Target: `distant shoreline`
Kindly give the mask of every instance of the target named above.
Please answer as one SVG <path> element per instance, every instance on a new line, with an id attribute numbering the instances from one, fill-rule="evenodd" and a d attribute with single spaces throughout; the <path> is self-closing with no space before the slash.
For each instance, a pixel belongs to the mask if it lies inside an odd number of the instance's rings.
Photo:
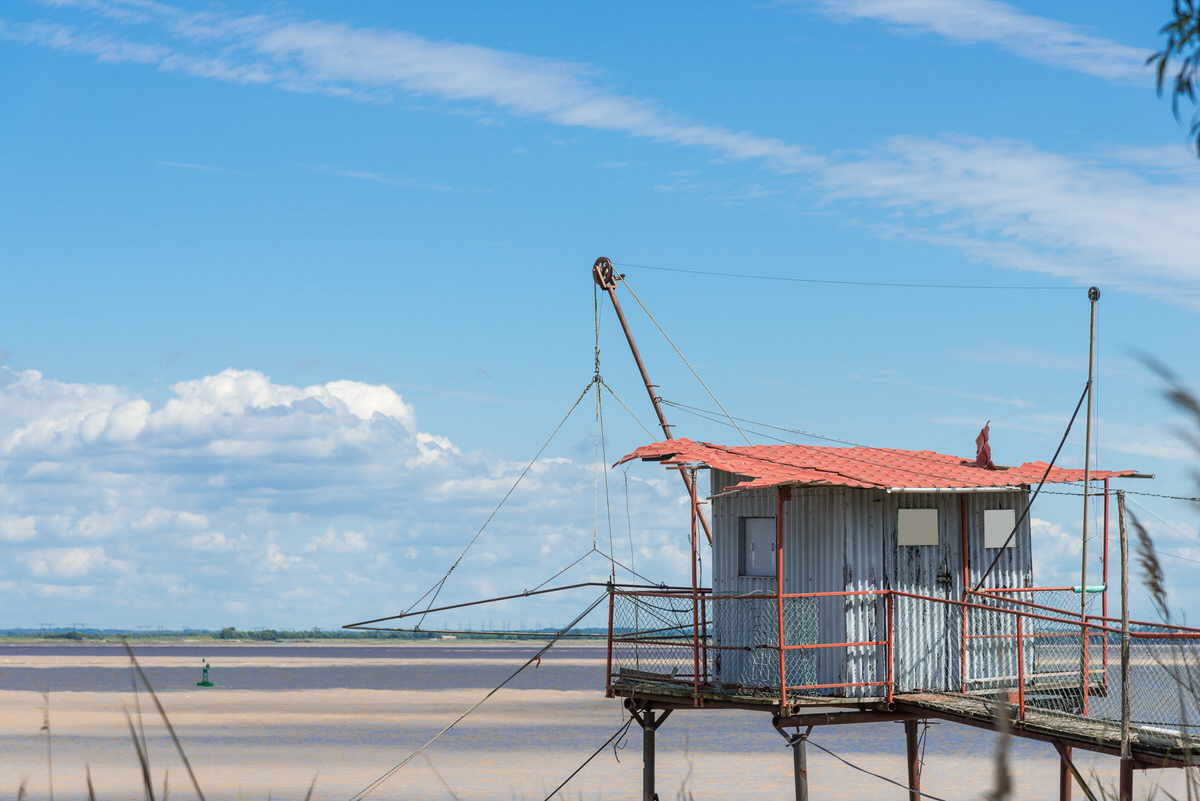
<path id="1" fill-rule="evenodd" d="M 265 645 L 346 646 L 378 647 L 383 646 L 415 646 L 419 647 L 464 645 L 517 646 L 532 642 L 545 642 L 553 635 L 532 633 L 527 635 L 470 635 L 391 638 L 375 637 L 345 637 L 329 636 L 314 638 L 297 637 L 257 638 L 224 638 L 211 635 L 100 635 L 72 638 L 19 635 L 0 635 L 0 645 L 86 646 L 91 645 L 117 645 L 124 641 L 133 646 L 150 645 L 261 646 Z M 560 638 L 560 642 L 576 644 L 592 643 L 602 645 L 598 638 L 567 635 Z"/>

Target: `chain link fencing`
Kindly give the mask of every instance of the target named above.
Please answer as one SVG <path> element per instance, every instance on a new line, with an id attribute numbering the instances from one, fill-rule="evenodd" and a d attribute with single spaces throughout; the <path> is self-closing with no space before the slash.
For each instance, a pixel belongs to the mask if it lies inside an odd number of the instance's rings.
<path id="1" fill-rule="evenodd" d="M 715 596 L 709 591 L 698 593 L 695 605 L 690 591 L 614 592 L 610 683 L 677 685 L 726 696 L 782 700 L 781 695 L 861 698 L 920 693 L 959 697 L 1006 697 L 1021 717 L 1053 726 L 1094 726 L 1109 732 L 1120 724 L 1122 675 L 1119 624 L 1097 613 L 1098 595 L 1086 594 L 1087 618 L 1080 618 L 1080 594 L 1069 589 L 974 593 L 969 604 L 897 592 L 842 593 L 801 596 Z M 1200 631 L 1140 622 L 1131 627 L 1129 674 L 1131 735 L 1135 741 L 1175 747 L 1196 747 L 1188 738 L 1200 736 Z"/>

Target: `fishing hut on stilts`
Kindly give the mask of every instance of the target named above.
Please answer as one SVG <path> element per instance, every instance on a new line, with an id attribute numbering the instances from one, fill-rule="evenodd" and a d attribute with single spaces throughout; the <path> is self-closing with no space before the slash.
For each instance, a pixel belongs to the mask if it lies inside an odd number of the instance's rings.
<path id="1" fill-rule="evenodd" d="M 1076 749 L 1120 758 L 1119 800 L 1132 800 L 1133 771 L 1190 766 L 1200 744 L 1200 707 L 1179 685 L 1180 671 L 1196 660 L 1200 629 L 1129 620 L 1125 490 L 1115 490 L 1120 535 L 1120 611 L 1114 617 L 1108 605 L 1109 504 L 1112 480 L 1153 477 L 1130 470 L 1091 470 L 1091 442 L 1094 346 L 1089 351 L 1089 379 L 1052 459 L 1006 467 L 993 464 L 985 425 L 973 457 L 865 446 L 723 445 L 674 436 L 616 295 L 625 278 L 606 257 L 593 264 L 593 281 L 611 302 L 664 435 L 617 460 L 657 462 L 680 476 L 690 502 L 691 586 L 617 583 L 615 558 L 596 546 L 542 584 L 518 594 L 434 608 L 445 582 L 483 531 L 481 527 L 443 578 L 402 614 L 351 624 L 344 628 L 445 633 L 420 627 L 428 614 L 591 586 L 604 592 L 499 686 L 354 799 L 359 799 L 409 762 L 532 663 L 592 611 L 607 606 L 605 695 L 621 700 L 642 732 L 644 801 L 656 800 L 656 733 L 675 712 L 737 709 L 761 712 L 792 748 L 796 798 L 808 800 L 806 744 L 817 727 L 886 721 L 903 722 L 909 800 L 922 798 L 918 727 L 931 719 L 1002 731 L 1054 746 L 1060 760 L 1059 801 L 1070 800 L 1075 783 L 1088 798 L 1096 797 L 1072 760 Z M 1029 511 L 1045 485 L 1067 483 L 1081 488 L 1085 508 L 1080 583 L 1075 586 L 1038 586 Z M 1103 569 L 1091 582 L 1087 574 L 1088 506 L 1097 494 L 1103 497 Z M 609 582 L 543 587 L 595 552 L 614 568 Z M 1087 443 L 1082 470 L 1056 467 L 1071 428 L 1084 408 Z M 598 304 L 595 375 L 570 411 L 594 388 L 599 426 L 601 378 Z M 711 575 L 700 576 L 701 535 L 711 549 Z M 1088 290 L 1094 344 L 1097 288 Z M 412 630 L 381 625 L 416 616 Z M 707 471 L 708 498 L 701 500 L 701 471 Z"/>
<path id="2" fill-rule="evenodd" d="M 604 257 L 593 265 L 593 278 L 612 301 L 666 438 L 629 452 L 617 464 L 641 459 L 680 473 L 690 496 L 693 584 L 677 588 L 611 590 L 606 693 L 622 700 L 643 730 L 643 799 L 653 801 L 655 794 L 655 734 L 675 710 L 761 710 L 793 749 L 796 799 L 808 799 L 805 743 L 815 727 L 884 721 L 904 722 L 910 799 L 922 797 L 917 722 L 933 719 L 992 729 L 1052 744 L 1061 759 L 1059 799 L 1070 799 L 1073 783 L 1094 797 L 1071 757 L 1075 748 L 1120 757 L 1120 799 L 1132 799 L 1133 770 L 1187 766 L 1197 746 L 1197 710 L 1180 706 L 1172 671 L 1200 641 L 1200 630 L 1128 620 L 1124 491 L 1119 489 L 1121 613 L 1113 618 L 1108 612 L 1108 516 L 1111 480 L 1150 477 L 1131 470 L 1092 471 L 1090 464 L 1093 351 L 1089 353 L 1089 380 L 1071 422 L 1086 404 L 1088 447 L 1083 470 L 1055 467 L 1062 445 L 1051 460 L 1001 468 L 992 463 L 985 425 L 973 460 L 932 452 L 858 446 L 724 445 L 673 437 L 621 310 L 615 290 L 623 278 Z M 1094 481 L 1101 485 L 1104 504 L 1104 573 L 1088 584 L 1086 513 L 1081 583 L 1070 587 L 1038 586 L 1035 577 L 1029 508 L 1046 484 L 1081 483 L 1086 510 Z M 711 545 L 711 577 L 696 574 L 700 531 Z M 697 496 L 700 470 L 709 471 L 710 523 Z M 1091 288 L 1092 342 L 1099 290 Z"/>

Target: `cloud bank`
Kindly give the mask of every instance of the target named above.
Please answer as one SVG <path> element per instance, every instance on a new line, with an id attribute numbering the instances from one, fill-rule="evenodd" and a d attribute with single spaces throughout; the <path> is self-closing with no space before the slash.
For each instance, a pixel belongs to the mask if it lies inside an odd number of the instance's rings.
<path id="1" fill-rule="evenodd" d="M 8 600 L 0 627 L 85 621 L 92 625 L 331 627 L 395 612 L 413 601 L 448 568 L 525 466 L 485 453 L 465 453 L 445 438 L 419 430 L 414 409 L 389 387 L 345 380 L 299 388 L 275 383 L 257 370 L 229 370 L 171 386 L 172 396 L 159 406 L 120 386 L 61 383 L 33 371 L 0 370 L 0 536 L 10 557 L 0 567 L 0 583 Z M 559 458 L 537 464 L 460 567 L 442 598 L 462 600 L 530 588 L 592 547 L 593 466 Z M 639 536 L 642 557 L 659 559 L 653 570 L 670 575 L 687 566 L 681 537 L 666 524 L 684 503 L 664 482 L 631 477 L 631 502 L 650 527 Z M 604 578 L 605 561 L 595 556 L 574 575 Z M 557 619 L 548 606 L 541 619 Z"/>

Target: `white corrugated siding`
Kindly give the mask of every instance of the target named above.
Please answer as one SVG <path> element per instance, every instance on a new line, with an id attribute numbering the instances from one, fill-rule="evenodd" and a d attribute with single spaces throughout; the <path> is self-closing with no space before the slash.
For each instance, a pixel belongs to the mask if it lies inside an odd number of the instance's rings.
<path id="1" fill-rule="evenodd" d="M 793 488 L 792 499 L 784 504 L 784 593 L 894 590 L 956 600 L 962 598 L 962 495 L 950 493 L 914 494 L 844 488 Z M 898 597 L 896 601 L 895 674 L 898 691 L 918 689 L 962 689 L 962 616 L 956 607 Z M 794 602 L 785 611 L 785 642 L 860 642 L 886 639 L 886 604 L 881 597 L 836 597 Z M 778 499 L 776 489 L 755 489 L 714 498 L 713 588 L 716 595 L 774 594 L 775 579 L 738 576 L 738 517 L 775 517 Z M 884 647 L 858 646 L 789 653 L 786 671 L 789 683 L 841 684 L 883 681 L 887 678 Z M 772 601 L 719 603 L 714 616 L 714 642 L 719 645 L 775 644 L 778 612 Z M 998 551 L 983 548 L 983 510 L 1010 508 L 1020 517 L 1027 497 L 1023 491 L 966 494 L 969 570 L 972 587 Z M 744 685 L 753 677 L 773 676 L 778 682 L 777 653 L 764 649 L 757 651 L 724 651 L 715 673 L 719 682 Z M 1024 520 L 1011 549 L 1005 549 L 985 587 L 1026 587 L 1032 580 L 1029 521 Z M 937 508 L 940 543 L 936 546 L 896 546 L 897 510 L 901 508 Z M 986 653 L 973 645 L 968 648 L 967 679 L 1011 674 L 1011 656 L 991 640 Z M 712 479 L 714 496 L 741 479 L 714 469 Z M 879 686 L 821 691 L 846 696 L 882 695 Z M 775 660 L 773 675 L 761 662 Z"/>

